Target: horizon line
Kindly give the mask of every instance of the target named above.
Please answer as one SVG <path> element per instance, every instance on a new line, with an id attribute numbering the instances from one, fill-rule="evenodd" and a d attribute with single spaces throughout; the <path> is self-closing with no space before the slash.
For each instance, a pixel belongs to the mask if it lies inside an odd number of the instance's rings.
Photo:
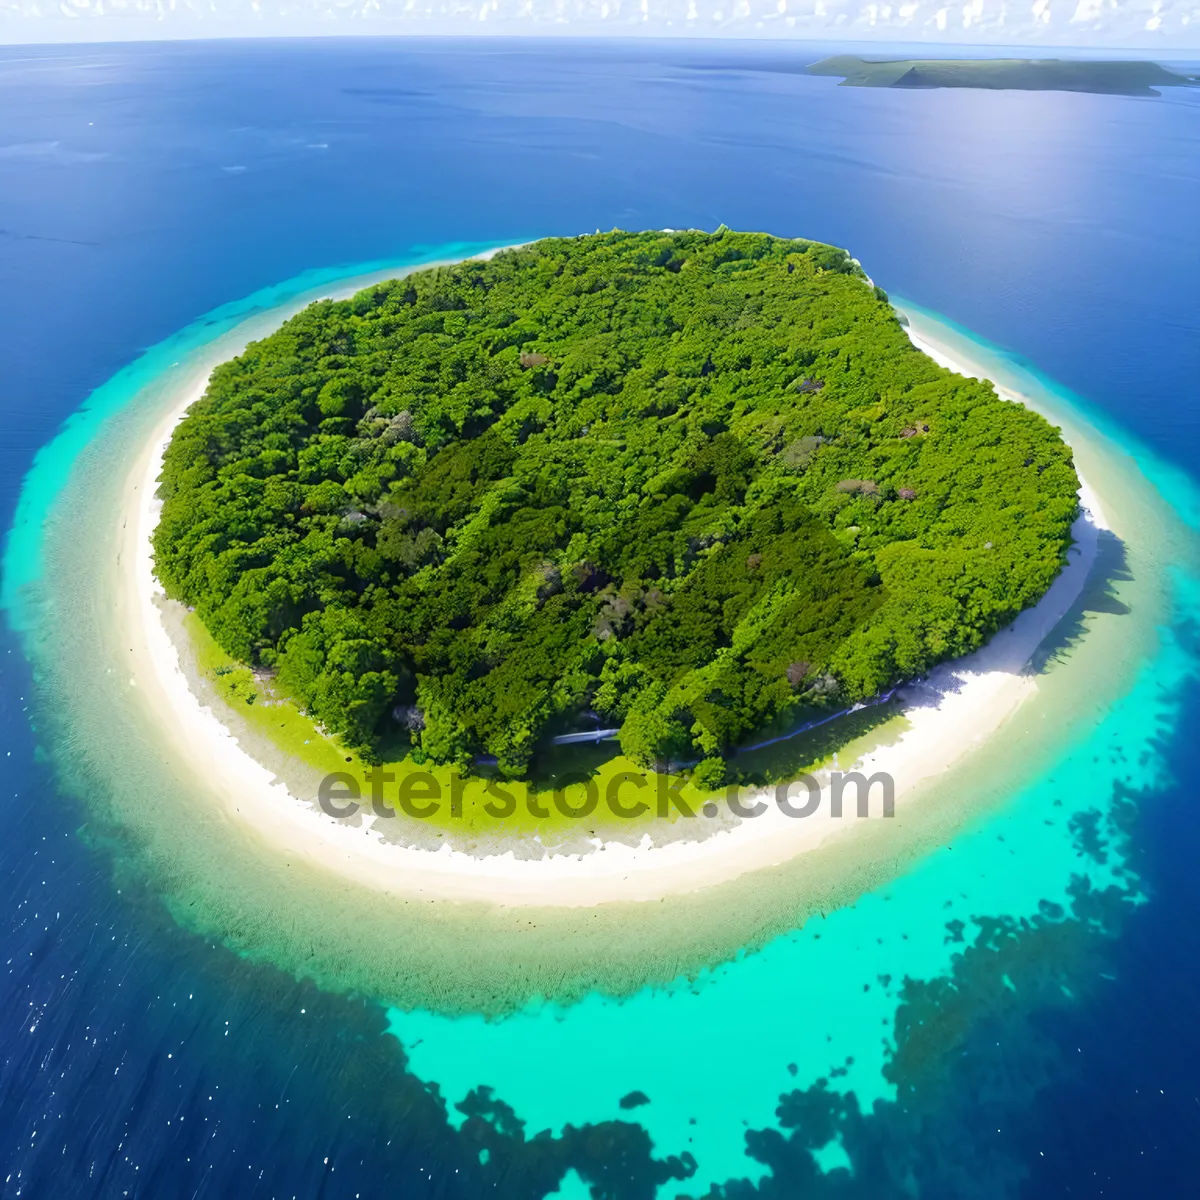
<path id="1" fill-rule="evenodd" d="M 615 29 L 591 26 L 585 29 L 539 25 L 536 29 L 520 28 L 463 28 L 395 27 L 407 23 L 401 18 L 376 31 L 363 31 L 361 20 L 357 28 L 335 27 L 286 31 L 267 27 L 226 29 L 193 21 L 180 33 L 170 33 L 161 26 L 142 34 L 128 28 L 113 32 L 119 36 L 103 36 L 96 20 L 85 31 L 90 36 L 9 40 L 0 21 L 0 49 L 50 49 L 65 46 L 132 46 L 211 42 L 443 40 L 447 41 L 632 42 L 729 42 L 769 44 L 776 47 L 801 46 L 856 47 L 923 51 L 928 58 L 946 57 L 946 51 L 1017 51 L 1013 57 L 1026 59 L 1051 58 L 1059 54 L 1092 55 L 1108 60 L 1123 54 L 1137 55 L 1140 61 L 1153 54 L 1155 61 L 1189 61 L 1176 55 L 1200 55 L 1200 41 L 1196 45 L 1107 43 L 1094 45 L 1052 42 L 954 41 L 948 39 L 908 40 L 887 36 L 839 38 L 825 32 L 794 31 L 766 34 L 759 30 L 741 32 L 728 28 L 712 32 L 684 28 L 669 30 L 660 28 L 640 30 L 636 25 Z M 61 29 L 79 28 L 68 22 Z"/>

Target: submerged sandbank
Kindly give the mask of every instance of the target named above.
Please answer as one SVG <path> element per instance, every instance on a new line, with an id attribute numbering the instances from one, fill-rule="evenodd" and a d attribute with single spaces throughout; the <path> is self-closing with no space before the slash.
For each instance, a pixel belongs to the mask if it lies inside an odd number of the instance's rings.
<path id="1" fill-rule="evenodd" d="M 803 819 L 783 814 L 771 793 L 742 796 L 743 805 L 767 801 L 761 815 L 705 836 L 654 843 L 647 834 L 638 845 L 596 838 L 587 853 L 468 853 L 445 844 L 437 851 L 382 838 L 371 814 L 353 824 L 337 820 L 297 797 L 234 737 L 217 708 L 205 704 L 190 687 L 162 610 L 165 602 L 153 577 L 151 541 L 160 506 L 153 495 L 164 449 L 176 424 L 204 390 L 207 373 L 196 372 L 171 395 L 170 407 L 129 472 L 121 493 L 116 617 L 122 642 L 128 645 L 130 680 L 139 690 L 156 732 L 228 819 L 254 832 L 277 853 L 374 890 L 426 899 L 480 901 L 504 906 L 583 907 L 622 901 L 652 901 L 725 883 L 747 874 L 838 848 L 873 824 L 903 840 L 903 821 L 885 821 L 878 802 L 864 821 L 849 804 L 840 820 L 830 816 L 828 787 L 815 814 Z M 1000 728 L 1038 688 L 1027 664 L 1080 596 L 1095 561 L 1099 534 L 1108 527 L 1100 499 L 1085 485 L 1068 564 L 1045 597 L 975 654 L 936 669 L 927 680 L 902 691 L 906 727 L 894 742 L 840 767 L 887 773 L 894 780 L 898 814 L 913 802 L 924 784 L 960 762 Z M 941 347 L 932 356 L 955 370 L 961 365 Z M 920 349 L 934 349 L 914 336 Z"/>

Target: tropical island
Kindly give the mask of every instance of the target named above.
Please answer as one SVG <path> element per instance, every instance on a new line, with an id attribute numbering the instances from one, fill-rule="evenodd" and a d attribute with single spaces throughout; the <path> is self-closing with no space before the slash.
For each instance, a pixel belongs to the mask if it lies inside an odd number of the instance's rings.
<path id="1" fill-rule="evenodd" d="M 806 67 L 806 74 L 844 76 L 839 86 L 911 89 L 966 88 L 992 90 L 1061 91 L 1108 95 L 1160 97 L 1159 87 L 1195 87 L 1200 80 L 1196 74 L 1181 74 L 1149 61 L 1094 60 L 1045 58 L 1027 59 L 949 59 L 871 60 L 849 55 L 837 55 Z"/>
<path id="2" fill-rule="evenodd" d="M 163 460 L 153 565 L 169 597 L 186 603 L 226 655 L 271 676 L 272 688 L 361 754 L 463 767 L 491 762 L 502 777 L 523 778 L 552 738 L 609 726 L 634 764 L 690 766 L 698 786 L 714 789 L 730 776 L 731 755 L 764 728 L 836 712 L 978 648 L 1047 592 L 1066 560 L 1080 489 L 1070 450 L 1044 417 L 938 365 L 914 347 L 886 297 L 843 249 L 724 229 L 557 238 L 370 286 L 349 300 L 317 302 L 213 372 L 205 393 L 176 426 Z"/>

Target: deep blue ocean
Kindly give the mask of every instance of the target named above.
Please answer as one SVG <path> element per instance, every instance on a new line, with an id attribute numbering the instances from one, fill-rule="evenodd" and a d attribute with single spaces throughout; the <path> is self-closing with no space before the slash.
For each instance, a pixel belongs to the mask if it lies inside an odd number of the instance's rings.
<path id="1" fill-rule="evenodd" d="M 1027 359 L 1183 472 L 1200 476 L 1200 92 L 1177 90 L 1155 99 L 1053 94 L 848 89 L 794 69 L 840 48 L 721 43 L 345 40 L 4 49 L 0 54 L 0 527 L 7 528 L 34 454 L 93 390 L 140 353 L 213 308 L 313 268 L 404 258 L 449 242 L 504 243 L 611 228 L 737 227 L 846 245 L 880 285 Z M 647 1198 L 655 1193 L 635 1110 L 624 1124 L 581 1131 L 566 1150 L 531 1141 L 482 1172 L 478 1126 L 447 1124 L 437 1095 L 410 1071 L 376 1004 L 330 994 L 186 933 L 137 878 L 120 872 L 76 799 L 58 795 L 29 710 L 31 673 L 14 634 L 0 639 L 0 747 L 3 793 L 0 875 L 6 886 L 0 983 L 0 1195 L 40 1197 L 543 1197 L 573 1165 L 598 1197 Z M 1195 703 L 1161 747 L 1176 781 L 1139 806 L 1133 845 L 1147 898 L 1105 952 L 1101 985 L 1079 1005 L 1030 1012 L 1017 1040 L 1010 1026 L 976 1029 L 973 1046 L 997 1047 L 1022 1099 L 1002 1119 L 971 1073 L 946 1063 L 942 1113 L 922 1130 L 934 1156 L 955 1156 L 956 1169 L 889 1188 L 838 1172 L 818 1184 L 730 1187 L 727 1196 L 1195 1196 L 1200 1144 L 1200 702 Z M 879 1135 L 880 1159 L 902 1151 Z"/>

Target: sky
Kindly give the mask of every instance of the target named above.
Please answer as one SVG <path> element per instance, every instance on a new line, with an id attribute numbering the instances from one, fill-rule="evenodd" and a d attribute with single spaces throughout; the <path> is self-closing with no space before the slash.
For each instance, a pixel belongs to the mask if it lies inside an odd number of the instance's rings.
<path id="1" fill-rule="evenodd" d="M 1173 52 L 1200 49 L 1200 0 L 969 0 L 951 3 L 934 0 L 581 0 L 0 0 L 0 43 L 161 39 L 184 37 L 406 34 L 617 35 L 742 37 L 850 42 L 887 41 L 906 44 L 1015 46 L 1041 50 L 1057 46 L 1100 49 L 1141 48 L 1167 60 Z"/>

